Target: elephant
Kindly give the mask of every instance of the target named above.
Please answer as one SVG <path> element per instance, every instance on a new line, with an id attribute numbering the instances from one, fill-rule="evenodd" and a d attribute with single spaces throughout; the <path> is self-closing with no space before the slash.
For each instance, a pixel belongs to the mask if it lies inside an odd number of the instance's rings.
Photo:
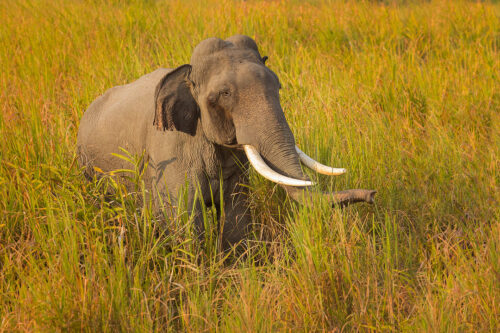
<path id="1" fill-rule="evenodd" d="M 300 203 L 307 203 L 316 195 L 326 196 L 333 206 L 343 206 L 356 202 L 373 202 L 376 191 L 359 189 L 325 193 L 314 190 L 313 183 L 301 168 L 301 163 L 319 173 L 331 175 L 343 174 L 345 169 L 328 167 L 310 158 L 298 148 L 281 106 L 279 92 L 281 86 L 278 76 L 265 65 L 267 57 L 261 57 L 256 42 L 248 36 L 236 35 L 226 39 L 210 38 L 202 41 L 194 49 L 190 62 L 173 69 L 160 68 L 128 84 L 111 88 L 93 102 L 82 116 L 78 131 L 77 152 L 79 163 L 87 177 L 99 177 L 95 170 L 108 172 L 129 167 L 128 162 L 116 156 L 122 148 L 133 154 L 145 156 L 144 181 L 148 190 L 152 193 L 153 207 L 159 208 L 166 197 L 174 206 L 179 198 L 179 189 L 187 185 L 187 202 L 193 210 L 194 226 L 203 234 L 202 202 L 208 207 L 215 205 L 219 216 L 224 212 L 221 234 L 223 247 L 230 248 L 248 237 L 252 220 L 248 202 L 249 179 L 246 170 L 251 164 L 259 174 L 283 187 L 290 197 Z"/>

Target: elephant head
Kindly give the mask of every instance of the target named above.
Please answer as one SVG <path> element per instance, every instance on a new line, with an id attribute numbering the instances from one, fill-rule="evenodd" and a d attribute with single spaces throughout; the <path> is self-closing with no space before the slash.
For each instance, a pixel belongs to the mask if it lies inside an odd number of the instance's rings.
<path id="1" fill-rule="evenodd" d="M 190 64 L 181 66 L 166 75 L 156 88 L 155 99 L 156 104 L 154 125 L 160 130 L 179 130 L 194 136 L 200 129 L 208 140 L 218 145 L 244 149 L 250 162 L 261 175 L 284 186 L 293 197 L 298 200 L 303 190 L 313 184 L 301 169 L 300 162 L 321 173 L 333 175 L 342 174 L 346 170 L 327 167 L 311 159 L 296 147 L 294 137 L 285 118 L 279 99 L 280 82 L 276 74 L 265 65 L 266 57 L 262 58 L 254 40 L 247 36 L 237 35 L 224 40 L 213 38 L 202 41 L 193 51 Z M 372 202 L 375 191 L 357 190 L 348 190 L 332 196 L 332 200 L 341 204 L 358 201 Z"/>

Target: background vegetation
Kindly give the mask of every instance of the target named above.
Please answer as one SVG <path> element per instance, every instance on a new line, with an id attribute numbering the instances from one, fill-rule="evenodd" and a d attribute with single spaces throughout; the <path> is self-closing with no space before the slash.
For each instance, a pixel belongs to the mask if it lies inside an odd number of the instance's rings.
<path id="1" fill-rule="evenodd" d="M 499 193 L 500 101 L 500 5 L 488 2 L 440 1 L 100 1 L 0 1 L 0 330 L 52 331 L 59 330 L 110 331 L 178 330 L 263 331 L 381 330 L 396 331 L 499 331 L 500 309 L 500 197 Z M 334 178 L 312 175 L 324 189 L 377 188 L 376 205 L 359 205 L 343 210 L 332 210 L 323 202 L 314 207 L 299 207 L 290 202 L 279 188 L 252 173 L 252 202 L 256 225 L 246 256 L 224 258 L 218 250 L 216 231 L 212 230 L 203 245 L 192 235 L 188 212 L 163 225 L 153 218 L 150 207 L 141 208 L 113 182 L 87 183 L 75 161 L 76 134 L 80 118 L 90 102 L 111 86 L 128 82 L 159 67 L 175 67 L 188 62 L 195 44 L 210 36 L 227 37 L 237 33 L 253 36 L 282 83 L 282 107 L 301 147 L 322 162 L 348 168 L 349 174 Z M 102 192 L 106 185 L 119 189 L 107 202 Z M 139 175 L 135 175 L 139 193 L 144 193 Z M 214 224 L 209 209 L 206 223 Z"/>

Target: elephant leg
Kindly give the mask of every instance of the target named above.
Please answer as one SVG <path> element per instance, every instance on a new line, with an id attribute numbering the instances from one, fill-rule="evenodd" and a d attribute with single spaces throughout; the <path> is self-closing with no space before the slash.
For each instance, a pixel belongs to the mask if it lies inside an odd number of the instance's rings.
<path id="1" fill-rule="evenodd" d="M 248 202 L 248 187 L 241 185 L 246 183 L 244 178 L 240 176 L 225 182 L 230 186 L 225 186 L 225 192 L 223 196 L 224 199 L 222 215 L 220 211 L 220 203 L 218 207 L 220 217 L 220 225 L 222 237 L 222 246 L 224 251 L 229 250 L 233 247 L 236 246 L 240 247 L 245 239 L 249 236 L 252 221 L 250 209 Z"/>
<path id="2" fill-rule="evenodd" d="M 217 195 L 217 188 L 211 185 L 209 181 L 205 177 L 201 175 L 191 182 L 188 194 L 188 211 L 192 214 L 191 218 L 193 222 L 193 230 L 199 241 L 204 241 L 206 229 L 205 223 L 211 221 L 205 221 L 204 216 L 204 211 L 213 205 L 212 198 Z"/>
<path id="3" fill-rule="evenodd" d="M 193 231 L 200 241 L 204 240 L 205 230 L 203 215 L 204 205 L 208 206 L 203 195 L 203 184 L 199 185 L 198 181 L 195 180 L 188 184 L 187 188 L 175 184 L 175 182 L 153 182 L 153 206 L 155 216 L 161 221 L 167 222 L 179 219 L 183 216 L 183 219 L 188 215 L 192 225 Z M 169 193 L 169 186 L 175 190 Z"/>

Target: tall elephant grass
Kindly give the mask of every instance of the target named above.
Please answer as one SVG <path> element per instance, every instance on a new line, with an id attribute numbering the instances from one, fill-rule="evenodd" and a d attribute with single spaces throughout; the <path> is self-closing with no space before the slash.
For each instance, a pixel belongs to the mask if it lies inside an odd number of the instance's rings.
<path id="1" fill-rule="evenodd" d="M 500 103 L 499 4 L 487 2 L 445 1 L 96 1 L 0 1 L 0 281 L 0 330 L 43 331 L 66 330 L 101 331 L 343 331 L 358 330 L 391 331 L 498 331 L 500 314 L 500 198 L 499 191 Z M 89 183 L 83 178 L 75 157 L 76 130 L 85 108 L 109 87 L 131 81 L 159 67 L 175 67 L 188 62 L 195 44 L 210 36 L 227 37 L 241 32 L 255 38 L 263 55 L 269 55 L 268 66 L 280 76 L 282 105 L 299 146 L 322 162 L 348 168 L 348 175 L 332 178 L 310 174 L 324 190 L 371 187 L 378 190 L 375 206 L 359 205 L 342 210 L 331 209 L 325 201 L 311 207 L 294 205 L 277 187 L 251 172 L 251 204 L 256 223 L 244 257 L 220 253 L 213 209 L 208 207 L 204 216 L 209 232 L 202 243 L 192 231 L 189 209 L 171 219 L 159 219 L 153 214 L 139 173 L 130 173 L 137 187 L 131 194 L 109 179 Z"/>

